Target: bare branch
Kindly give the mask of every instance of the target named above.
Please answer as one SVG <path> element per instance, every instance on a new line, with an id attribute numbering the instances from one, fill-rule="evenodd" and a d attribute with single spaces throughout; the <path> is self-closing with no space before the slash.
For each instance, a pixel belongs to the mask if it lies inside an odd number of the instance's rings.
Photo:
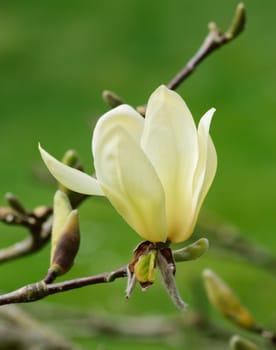
<path id="1" fill-rule="evenodd" d="M 90 285 L 102 283 L 106 283 L 113 282 L 115 279 L 125 277 L 127 276 L 127 270 L 126 265 L 120 268 L 113 271 L 87 277 L 70 280 L 63 282 L 58 283 L 48 284 L 43 280 L 39 282 L 25 286 L 10 293 L 5 294 L 0 296 L 0 305 L 3 305 L 15 303 L 25 303 L 34 301 L 42 299 L 49 295 L 58 293 L 73 289 L 75 289 Z"/>
<path id="2" fill-rule="evenodd" d="M 228 43 L 234 39 L 244 30 L 245 26 L 246 17 L 245 16 L 245 8 L 243 4 L 238 4 L 232 23 L 228 31 L 222 34 L 215 23 L 209 23 L 209 32 L 202 44 L 196 53 L 185 66 L 167 85 L 168 88 L 175 90 L 195 69 L 203 60 L 213 52 Z"/>
<path id="3" fill-rule="evenodd" d="M 84 277 L 57 283 L 52 283 L 53 279 L 49 278 L 49 274 L 47 274 L 44 280 L 28 285 L 9 293 L 0 296 L 0 305 L 16 303 L 25 303 L 43 299 L 49 295 L 67 291 L 73 289 L 75 289 L 90 285 L 112 282 L 118 278 L 128 277 L 128 264 L 110 272 L 107 272 L 92 276 Z M 198 254 L 198 249 L 193 249 L 198 246 L 199 246 L 203 239 L 201 239 L 191 245 L 178 250 L 172 253 L 172 260 L 176 256 L 178 262 L 190 260 L 193 260 L 202 255 L 204 253 Z"/>
<path id="4" fill-rule="evenodd" d="M 34 210 L 30 212 L 25 211 L 25 210 L 19 201 L 15 201 L 15 197 L 8 193 L 9 199 L 9 203 L 12 204 L 12 208 L 6 207 L 0 207 L 0 221 L 8 225 L 19 226 L 26 228 L 28 231 L 29 237 L 8 247 L 0 249 L 0 263 L 4 262 L 33 253 L 41 249 L 49 240 L 51 233 L 51 221 L 49 217 L 52 213 L 52 207 L 41 206 L 34 208 Z M 10 202 L 10 198 L 12 198 L 12 203 Z"/>

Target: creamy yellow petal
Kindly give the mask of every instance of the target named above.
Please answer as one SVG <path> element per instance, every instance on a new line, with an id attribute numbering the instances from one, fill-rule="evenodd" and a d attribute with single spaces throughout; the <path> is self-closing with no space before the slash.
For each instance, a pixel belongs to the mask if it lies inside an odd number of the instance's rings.
<path id="1" fill-rule="evenodd" d="M 160 86 L 151 96 L 148 103 L 145 121 L 145 126 L 141 143 L 142 147 L 152 162 L 159 176 L 164 188 L 166 199 L 166 204 L 168 231 L 169 238 L 174 242 L 176 236 L 181 232 L 185 232 L 191 221 L 190 206 L 192 198 L 192 181 L 197 162 L 198 153 L 197 132 L 195 124 L 191 114 L 185 103 L 179 95 L 163 86 Z"/>
<path id="2" fill-rule="evenodd" d="M 217 156 L 215 148 L 211 138 L 209 134 L 209 130 L 211 122 L 215 110 L 216 109 L 212 108 L 202 117 L 199 123 L 198 130 L 199 157 L 196 171 L 194 176 L 193 189 L 193 203 L 194 217 L 192 225 L 192 230 L 196 223 L 197 218 L 204 199 L 205 198 L 214 179 L 217 167 Z"/>
<path id="3" fill-rule="evenodd" d="M 144 126 L 144 119 L 135 109 L 128 105 L 124 104 L 111 110 L 106 113 L 99 119 L 97 123 L 93 134 L 92 143 L 92 152 L 94 155 L 94 145 L 97 145 L 98 141 L 98 137 L 102 137 L 101 136 L 106 130 L 115 125 L 122 127 L 124 129 L 139 143 Z"/>
<path id="4" fill-rule="evenodd" d="M 164 195 L 163 189 L 154 169 L 136 141 L 123 127 L 111 122 L 109 117 L 99 123 L 96 127 L 94 133 L 93 149 L 94 153 L 94 162 L 98 180 L 106 195 L 114 207 L 125 220 L 139 235 L 145 239 L 153 242 L 166 241 L 166 227 L 165 218 Z"/>
<path id="5" fill-rule="evenodd" d="M 78 170 L 68 166 L 59 161 L 52 156 L 47 152 L 39 145 L 39 150 L 41 154 L 43 160 L 50 172 L 56 179 L 56 180 L 69 189 L 76 192 L 91 195 L 98 195 L 103 196 L 104 194 L 96 179 Z"/>
<path id="6" fill-rule="evenodd" d="M 215 149 L 212 141 L 209 134 L 209 130 L 211 122 L 215 109 L 213 108 L 206 112 L 205 114 L 201 119 L 198 126 L 198 134 L 199 156 L 197 166 L 194 177 L 193 188 L 193 195 L 197 200 L 200 204 L 207 193 L 215 175 L 217 164 L 217 158 Z"/>

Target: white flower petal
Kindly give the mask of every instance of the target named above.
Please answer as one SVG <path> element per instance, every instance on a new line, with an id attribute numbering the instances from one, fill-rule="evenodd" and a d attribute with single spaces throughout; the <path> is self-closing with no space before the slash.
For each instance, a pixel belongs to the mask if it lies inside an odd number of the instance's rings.
<path id="1" fill-rule="evenodd" d="M 168 229 L 168 235 L 171 240 L 175 240 L 174 236 L 186 230 L 191 219 L 190 210 L 192 195 L 192 182 L 197 160 L 198 154 L 197 133 L 195 124 L 191 114 L 185 103 L 179 95 L 163 86 L 160 86 L 151 96 L 147 108 L 145 123 L 145 128 L 141 140 L 142 147 L 152 162 L 163 185 L 165 191 Z"/>
<path id="2" fill-rule="evenodd" d="M 204 199 L 206 196 L 215 176 L 216 171 L 217 167 L 217 156 L 215 148 L 211 138 L 209 134 L 209 130 L 211 122 L 215 110 L 216 109 L 212 108 L 202 117 L 199 123 L 198 130 L 199 156 L 197 167 L 194 177 L 193 188 L 193 200 L 192 205 L 194 209 L 194 217 L 192 225 L 192 230 L 195 225 L 198 215 Z"/>
<path id="3" fill-rule="evenodd" d="M 132 228 L 145 239 L 153 242 L 166 241 L 165 205 L 164 192 L 161 184 L 150 162 L 147 158 L 134 138 L 122 127 L 129 124 L 118 125 L 107 118 L 99 122 L 95 128 L 93 146 L 95 166 L 98 180 L 106 195 L 112 204 L 119 213 Z"/>
<path id="4" fill-rule="evenodd" d="M 94 130 L 92 141 L 92 152 L 94 156 L 94 149 L 98 143 L 98 138 L 110 127 L 114 127 L 114 125 L 120 126 L 123 128 L 139 143 L 144 126 L 144 119 L 135 109 L 128 105 L 123 104 L 109 111 L 102 116 L 98 121 Z"/>
<path id="5" fill-rule="evenodd" d="M 41 154 L 43 160 L 50 172 L 57 180 L 59 182 L 66 187 L 71 190 L 80 193 L 91 195 L 98 195 L 103 196 L 104 194 L 96 179 L 78 170 L 68 166 L 59 161 L 52 156 L 47 152 L 39 145 L 39 150 Z"/>
<path id="6" fill-rule="evenodd" d="M 209 134 L 209 130 L 211 122 L 215 110 L 216 109 L 212 108 L 204 114 L 199 123 L 198 128 L 198 139 L 199 155 L 196 170 L 194 175 L 193 188 L 193 197 L 198 199 L 201 195 L 202 191 L 207 169 L 208 151 L 208 145 L 210 137 Z M 213 170 L 215 171 L 216 165 Z M 216 163 L 212 165 L 215 165 L 217 164 Z M 212 156 L 213 162 L 214 160 Z M 207 193 L 208 189 L 206 192 Z"/>

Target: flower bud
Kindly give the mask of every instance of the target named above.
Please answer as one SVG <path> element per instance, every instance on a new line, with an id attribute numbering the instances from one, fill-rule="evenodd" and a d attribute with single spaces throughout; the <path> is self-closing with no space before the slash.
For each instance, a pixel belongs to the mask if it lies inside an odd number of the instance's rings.
<path id="1" fill-rule="evenodd" d="M 17 197 L 13 194 L 9 192 L 5 194 L 5 198 L 12 209 L 13 209 L 18 213 L 24 215 L 28 214 L 27 213 L 27 212 L 23 205 Z"/>
<path id="2" fill-rule="evenodd" d="M 238 4 L 234 18 L 232 23 L 225 35 L 226 37 L 231 39 L 234 38 L 240 34 L 244 29 L 246 22 L 246 14 L 245 7 L 243 3 L 239 3 L 241 4 Z"/>
<path id="3" fill-rule="evenodd" d="M 54 199 L 53 210 L 53 225 L 52 229 L 51 246 L 51 261 L 54 254 L 56 247 L 57 243 L 59 240 L 62 233 L 63 227 L 66 220 L 72 209 L 68 196 L 63 192 L 59 190 L 55 193 Z"/>
<path id="4" fill-rule="evenodd" d="M 204 238 L 201 238 L 195 242 L 185 247 L 175 251 L 173 251 L 173 255 L 175 262 L 187 261 L 197 259 L 207 251 L 209 247 L 209 243 L 208 239 Z"/>
<path id="5" fill-rule="evenodd" d="M 52 234 L 51 251 L 50 270 L 54 270 L 55 275 L 61 275 L 67 272 L 72 266 L 79 247 L 80 238 L 78 214 L 77 210 L 72 210 L 70 202 L 66 194 L 61 191 L 57 191 L 54 198 L 54 216 Z"/>
<path id="6" fill-rule="evenodd" d="M 62 159 L 62 163 L 68 166 L 78 170 L 83 171 L 83 167 L 80 161 L 78 154 L 73 150 L 68 150 L 64 155 Z M 72 191 L 65 186 L 63 185 L 59 182 L 58 185 L 59 190 L 67 194 L 68 198 L 69 198 L 71 203 L 74 208 L 87 196 L 83 194 L 82 194 Z"/>
<path id="7" fill-rule="evenodd" d="M 78 251 L 80 240 L 80 238 L 78 212 L 77 210 L 72 210 L 68 216 L 61 233 L 57 242 L 52 256 L 51 263 L 51 268 L 55 271 L 57 275 L 61 275 L 69 271 L 72 266 L 74 262 L 74 259 Z"/>
<path id="8" fill-rule="evenodd" d="M 203 275 L 205 287 L 209 300 L 214 307 L 223 315 L 237 325 L 248 330 L 253 329 L 255 325 L 255 322 L 250 312 L 243 306 L 238 298 L 227 284 L 217 275 L 210 269 L 206 269 L 203 271 Z"/>
<path id="9" fill-rule="evenodd" d="M 124 102 L 121 97 L 120 97 L 116 94 L 113 92 L 108 90 L 104 90 L 102 94 L 102 97 L 104 101 L 109 107 L 114 108 L 124 103 Z"/>

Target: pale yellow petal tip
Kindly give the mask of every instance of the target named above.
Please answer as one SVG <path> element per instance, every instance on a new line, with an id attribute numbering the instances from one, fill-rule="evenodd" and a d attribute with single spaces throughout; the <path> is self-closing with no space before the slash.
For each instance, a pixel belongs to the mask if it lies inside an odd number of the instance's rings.
<path id="1" fill-rule="evenodd" d="M 40 143 L 38 143 L 38 148 L 42 158 L 45 163 L 47 164 L 51 158 L 50 154 L 42 147 Z"/>
<path id="2" fill-rule="evenodd" d="M 96 179 L 85 173 L 69 166 L 64 164 L 56 159 L 52 156 L 39 145 L 39 150 L 41 154 L 42 158 L 44 162 L 51 174 L 55 177 L 57 181 L 65 187 L 75 192 L 84 194 L 89 195 L 96 195 L 103 196 L 104 194 L 99 184 Z"/>
<path id="3" fill-rule="evenodd" d="M 201 121 L 205 121 L 203 122 L 206 123 L 210 125 L 211 122 L 215 112 L 216 112 L 216 109 L 213 107 L 211 108 L 202 116 Z"/>
<path id="4" fill-rule="evenodd" d="M 216 111 L 216 108 L 213 107 L 209 109 L 207 113 L 210 113 L 211 117 L 211 119 Z"/>
<path id="5" fill-rule="evenodd" d="M 155 89 L 150 96 L 149 101 L 153 98 L 158 100 L 161 99 L 161 100 L 167 98 L 171 93 L 175 93 L 175 92 L 169 89 L 164 85 L 161 85 Z"/>
<path id="6" fill-rule="evenodd" d="M 153 95 L 158 95 L 164 97 L 171 95 L 169 94 L 175 95 L 175 94 L 179 95 L 176 92 L 168 88 L 166 85 L 163 84 L 161 85 L 157 88 L 156 88 L 152 94 Z"/>
<path id="7" fill-rule="evenodd" d="M 159 91 L 162 92 L 160 91 L 166 92 L 173 91 L 166 86 L 167 85 L 161 84 L 155 91 L 155 92 Z"/>
<path id="8" fill-rule="evenodd" d="M 62 183 L 61 179 L 57 175 L 56 169 L 55 168 L 60 165 L 59 164 L 65 167 L 67 167 L 67 166 L 63 164 L 48 153 L 39 143 L 39 146 L 38 146 L 42 159 L 50 172 L 56 179 Z"/>

